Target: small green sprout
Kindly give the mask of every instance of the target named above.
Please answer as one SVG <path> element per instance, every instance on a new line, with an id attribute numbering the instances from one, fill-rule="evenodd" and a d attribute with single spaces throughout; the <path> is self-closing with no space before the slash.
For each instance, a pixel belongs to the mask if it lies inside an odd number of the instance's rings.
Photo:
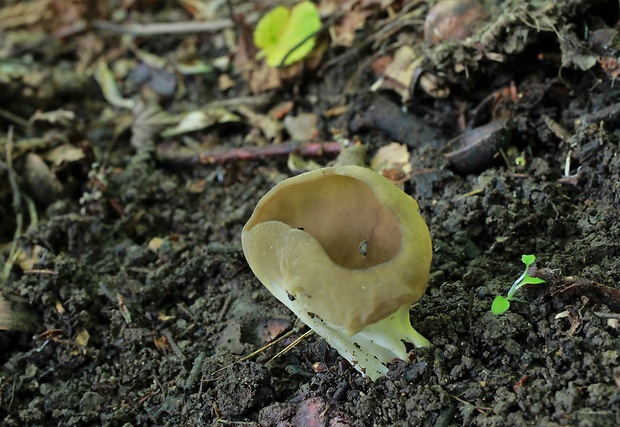
<path id="1" fill-rule="evenodd" d="M 522 255 L 521 260 L 525 265 L 525 269 L 521 276 L 513 283 L 506 297 L 499 295 L 496 296 L 492 304 L 491 311 L 497 315 L 501 315 L 509 309 L 510 305 L 510 301 L 514 299 L 514 295 L 518 289 L 527 284 L 540 284 L 545 282 L 543 279 L 532 277 L 528 274 L 529 267 L 534 263 L 536 259 L 535 255 Z"/>

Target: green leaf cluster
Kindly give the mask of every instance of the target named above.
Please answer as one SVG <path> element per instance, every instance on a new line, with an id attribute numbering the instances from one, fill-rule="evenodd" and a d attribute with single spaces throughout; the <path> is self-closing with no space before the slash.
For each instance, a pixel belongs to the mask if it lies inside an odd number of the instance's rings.
<path id="1" fill-rule="evenodd" d="M 292 10 L 284 6 L 278 6 L 262 17 L 258 23 L 254 32 L 254 42 L 261 50 L 266 59 L 266 63 L 272 67 L 279 67 L 284 59 L 284 65 L 289 65 L 302 59 L 308 55 L 314 47 L 316 37 L 309 37 L 318 32 L 321 27 L 320 15 L 315 5 L 309 1 L 303 1 L 295 6 Z"/>

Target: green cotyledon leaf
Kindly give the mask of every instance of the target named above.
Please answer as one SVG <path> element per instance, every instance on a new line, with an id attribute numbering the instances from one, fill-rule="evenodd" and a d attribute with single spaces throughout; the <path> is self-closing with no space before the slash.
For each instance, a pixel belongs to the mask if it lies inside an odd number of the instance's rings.
<path id="1" fill-rule="evenodd" d="M 321 26 L 319 12 L 315 5 L 309 1 L 303 1 L 290 10 L 283 6 L 278 6 L 261 18 L 254 32 L 254 44 L 261 49 L 268 65 L 272 67 L 279 66 L 286 55 L 302 41 L 319 30 Z M 315 37 L 312 37 L 294 50 L 285 60 L 284 65 L 289 65 L 302 59 L 311 52 L 315 44 Z"/>
<path id="2" fill-rule="evenodd" d="M 502 314 L 508 310 L 510 306 L 510 301 L 502 296 L 498 295 L 497 295 L 494 300 L 492 304 L 491 310 L 494 314 L 498 315 Z"/>

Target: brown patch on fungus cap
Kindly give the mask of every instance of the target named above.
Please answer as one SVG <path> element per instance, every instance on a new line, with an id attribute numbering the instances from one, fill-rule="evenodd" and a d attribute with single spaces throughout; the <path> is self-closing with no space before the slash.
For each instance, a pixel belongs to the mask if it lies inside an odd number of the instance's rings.
<path id="1" fill-rule="evenodd" d="M 313 171 L 282 181 L 262 198 L 242 232 L 243 249 L 251 268 L 264 285 L 275 294 L 274 287 L 278 286 L 305 305 L 305 310 L 313 313 L 325 322 L 345 328 L 348 334 L 353 335 L 366 326 L 388 317 L 404 305 L 408 305 L 420 299 L 426 289 L 432 253 L 431 242 L 427 226 L 419 214 L 416 202 L 384 177 L 371 170 L 355 166 L 342 166 Z"/>

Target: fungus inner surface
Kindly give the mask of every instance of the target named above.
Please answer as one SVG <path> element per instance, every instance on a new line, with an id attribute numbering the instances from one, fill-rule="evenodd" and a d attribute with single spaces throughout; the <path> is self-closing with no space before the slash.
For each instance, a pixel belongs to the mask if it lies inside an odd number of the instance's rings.
<path id="1" fill-rule="evenodd" d="M 365 269 L 389 261 L 397 255 L 401 247 L 401 232 L 399 223 L 394 213 L 380 200 L 366 183 L 348 176 L 334 175 L 325 175 L 315 179 L 287 186 L 272 194 L 269 203 L 265 203 L 255 214 L 252 223 L 247 225 L 248 230 L 257 224 L 269 221 L 277 221 L 307 232 L 317 240 L 333 262 L 347 269 Z"/>

